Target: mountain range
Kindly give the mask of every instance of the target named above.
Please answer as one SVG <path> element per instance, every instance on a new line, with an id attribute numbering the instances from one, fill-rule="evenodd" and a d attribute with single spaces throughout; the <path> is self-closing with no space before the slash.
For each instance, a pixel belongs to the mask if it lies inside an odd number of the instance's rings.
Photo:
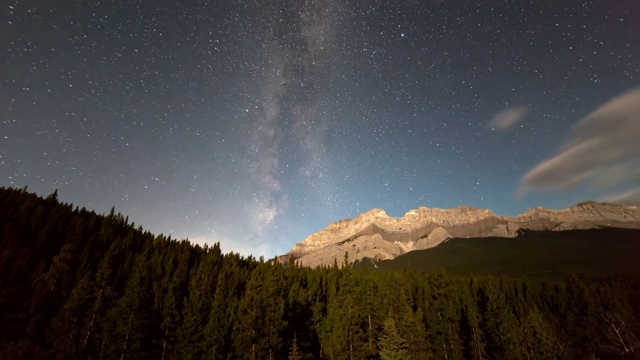
<path id="1" fill-rule="evenodd" d="M 282 261 L 294 260 L 300 265 L 312 267 L 342 264 L 347 253 L 349 262 L 356 262 L 366 258 L 380 260 L 392 259 L 412 251 L 433 248 L 452 238 L 516 237 L 525 230 L 552 231 L 617 228 L 640 229 L 640 207 L 588 201 L 563 209 L 556 210 L 539 207 L 530 209 L 515 217 L 505 216 L 498 216 L 488 209 L 479 209 L 463 205 L 453 209 L 445 209 L 421 207 L 407 212 L 402 218 L 389 217 L 383 209 L 373 209 L 352 219 L 345 219 L 332 223 L 326 228 L 308 237 L 303 241 L 294 245 L 293 249 L 285 255 L 281 256 Z"/>

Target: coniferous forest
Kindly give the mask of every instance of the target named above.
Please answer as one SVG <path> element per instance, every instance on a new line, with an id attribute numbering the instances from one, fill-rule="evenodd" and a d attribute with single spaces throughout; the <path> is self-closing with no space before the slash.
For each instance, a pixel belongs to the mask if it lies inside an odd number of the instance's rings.
<path id="1" fill-rule="evenodd" d="M 428 273 L 408 269 L 402 270 L 359 269 L 347 265 L 313 269 L 221 252 L 218 244 L 202 247 L 145 231 L 114 210 L 104 215 L 57 201 L 57 192 L 43 198 L 24 190 L 1 188 L 0 195 L 0 359 L 433 359 L 636 359 L 640 351 L 640 279 L 632 275 L 574 275 L 559 277 L 526 277 L 483 275 L 451 275 L 442 270 Z"/>

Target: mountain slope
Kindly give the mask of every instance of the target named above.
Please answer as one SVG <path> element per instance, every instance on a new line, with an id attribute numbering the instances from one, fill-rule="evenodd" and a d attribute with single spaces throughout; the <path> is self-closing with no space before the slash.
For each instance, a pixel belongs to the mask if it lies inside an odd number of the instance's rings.
<path id="1" fill-rule="evenodd" d="M 444 268 L 447 272 L 459 274 L 480 274 L 534 276 L 565 275 L 578 273 L 609 274 L 625 274 L 640 276 L 640 264 L 637 260 L 637 254 L 640 254 L 640 229 L 605 228 L 601 229 L 554 231 L 541 231 L 525 230 L 516 238 L 487 237 L 483 238 L 454 238 L 436 247 L 424 250 L 413 251 L 389 260 L 379 261 L 364 259 L 354 266 L 384 269 L 412 269 L 420 271 L 432 271 Z"/>
<path id="2" fill-rule="evenodd" d="M 405 253 L 434 247 L 451 238 L 515 237 L 523 230 L 553 231 L 606 228 L 623 228 L 640 229 L 640 207 L 592 202 L 585 202 L 565 209 L 555 210 L 538 207 L 529 210 L 516 217 L 498 216 L 488 209 L 478 209 L 466 206 L 461 206 L 454 209 L 442 209 L 421 207 L 410 211 L 400 218 L 389 217 L 384 210 L 374 209 L 360 215 L 353 219 L 346 219 L 331 224 L 326 228 L 295 245 L 293 250 L 282 258 L 287 259 L 295 259 L 299 264 L 313 267 L 341 262 L 347 252 L 350 261 L 357 261 L 367 258 L 381 260 L 394 258 Z"/>

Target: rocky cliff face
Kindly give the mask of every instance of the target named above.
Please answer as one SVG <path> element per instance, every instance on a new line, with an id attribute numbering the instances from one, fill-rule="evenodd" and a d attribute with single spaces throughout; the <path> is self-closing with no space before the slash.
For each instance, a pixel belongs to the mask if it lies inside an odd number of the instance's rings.
<path id="1" fill-rule="evenodd" d="M 484 237 L 488 236 L 515 237 L 520 229 L 543 230 L 559 230 L 586 229 L 604 227 L 640 228 L 640 208 L 635 206 L 626 206 L 603 203 L 585 202 L 566 209 L 554 210 L 538 207 L 531 209 L 516 217 L 502 217 L 495 215 L 490 209 L 478 209 L 467 206 L 460 206 L 454 209 L 442 209 L 421 207 L 407 212 L 404 216 L 399 218 L 389 217 L 384 210 L 374 209 L 360 215 L 353 219 L 346 219 L 331 224 L 326 228 L 295 245 L 293 250 L 282 258 L 288 259 L 293 258 L 300 264 L 313 267 L 322 265 L 341 264 L 346 252 L 350 261 L 361 260 L 365 258 L 378 259 L 389 259 L 410 251 L 433 247 L 453 237 Z"/>
<path id="2" fill-rule="evenodd" d="M 368 229 L 375 232 L 371 227 L 376 227 L 379 231 L 388 233 L 393 241 L 412 237 L 416 233 L 423 232 L 420 236 L 427 232 L 428 225 L 453 226 L 461 226 L 489 218 L 496 217 L 489 209 L 476 209 L 465 205 L 454 209 L 442 209 L 421 207 L 406 213 L 404 217 L 399 218 L 389 217 L 384 210 L 374 209 L 360 215 L 353 219 L 342 220 L 331 224 L 326 228 L 317 233 L 310 236 L 302 242 L 295 244 L 292 254 L 305 254 L 352 237 Z"/>

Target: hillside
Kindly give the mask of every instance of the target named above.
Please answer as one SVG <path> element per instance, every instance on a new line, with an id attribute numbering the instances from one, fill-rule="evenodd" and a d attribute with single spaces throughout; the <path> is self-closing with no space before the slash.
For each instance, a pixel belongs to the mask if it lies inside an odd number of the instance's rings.
<path id="1" fill-rule="evenodd" d="M 434 271 L 441 268 L 451 273 L 462 274 L 483 274 L 533 276 L 554 276 L 581 273 L 602 274 L 619 273 L 640 276 L 640 263 L 637 258 L 640 253 L 640 229 L 628 229 L 606 228 L 602 229 L 558 231 L 539 231 L 525 230 L 516 238 L 487 237 L 483 238 L 456 238 L 448 240 L 434 248 L 409 252 L 390 260 L 376 261 L 365 259 L 355 265 L 383 269 L 412 269 L 424 271 Z"/>
<path id="2" fill-rule="evenodd" d="M 541 231 L 558 231 L 607 228 L 640 229 L 640 207 L 592 202 L 584 202 L 565 209 L 555 210 L 538 207 L 529 210 L 516 217 L 498 216 L 488 209 L 478 209 L 466 206 L 461 206 L 454 209 L 443 209 L 422 207 L 407 212 L 404 216 L 399 218 L 389 217 L 384 210 L 374 209 L 360 215 L 353 219 L 346 219 L 333 223 L 319 232 L 311 235 L 301 242 L 296 244 L 290 252 L 282 257 L 283 262 L 293 259 L 302 265 L 314 267 L 342 262 L 345 252 L 352 263 L 366 259 L 387 260 L 413 251 L 433 248 L 449 239 L 458 238 L 503 237 L 515 237 L 528 230 Z"/>

